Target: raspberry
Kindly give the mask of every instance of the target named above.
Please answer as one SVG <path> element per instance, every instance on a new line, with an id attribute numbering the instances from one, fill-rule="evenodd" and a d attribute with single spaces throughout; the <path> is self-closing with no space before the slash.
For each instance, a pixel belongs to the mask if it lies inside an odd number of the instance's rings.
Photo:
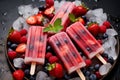
<path id="1" fill-rule="evenodd" d="M 21 36 L 23 36 L 27 34 L 27 30 L 26 29 L 22 29 L 20 32 Z"/>
<path id="2" fill-rule="evenodd" d="M 90 66 L 92 63 L 93 62 L 89 59 L 87 59 L 85 60 L 86 66 Z"/>
<path id="3" fill-rule="evenodd" d="M 52 56 L 50 57 L 49 58 L 49 62 L 52 63 L 58 62 L 58 58 L 56 56 Z"/>
<path id="4" fill-rule="evenodd" d="M 27 43 L 27 37 L 26 36 L 22 36 L 20 39 L 20 43 Z"/>
<path id="5" fill-rule="evenodd" d="M 105 25 L 101 25 L 103 26 L 100 26 L 99 31 L 100 29 L 100 33 L 105 33 L 107 28 Z"/>
<path id="6" fill-rule="evenodd" d="M 101 41 L 103 40 L 96 40 L 102 45 L 103 42 Z"/>
<path id="7" fill-rule="evenodd" d="M 8 56 L 12 61 L 17 55 L 18 54 L 14 51 L 10 51 L 8 52 Z"/>
<path id="8" fill-rule="evenodd" d="M 52 53 L 51 52 L 47 52 L 47 54 L 45 56 L 46 59 L 49 59 L 52 55 Z"/>
<path id="9" fill-rule="evenodd" d="M 95 73 L 97 77 L 97 78 L 101 78 L 101 76 L 99 72 L 98 71 L 96 72 Z"/>
<path id="10" fill-rule="evenodd" d="M 108 28 L 110 28 L 110 22 L 108 21 L 106 21 L 102 24 Z"/>

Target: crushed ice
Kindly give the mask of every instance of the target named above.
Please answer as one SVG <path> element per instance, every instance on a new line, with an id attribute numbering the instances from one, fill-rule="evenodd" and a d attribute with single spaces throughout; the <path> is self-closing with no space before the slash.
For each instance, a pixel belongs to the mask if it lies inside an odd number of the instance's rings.
<path id="1" fill-rule="evenodd" d="M 14 66 L 17 68 L 22 68 L 24 61 L 24 59 L 22 58 L 15 58 L 13 61 Z"/>

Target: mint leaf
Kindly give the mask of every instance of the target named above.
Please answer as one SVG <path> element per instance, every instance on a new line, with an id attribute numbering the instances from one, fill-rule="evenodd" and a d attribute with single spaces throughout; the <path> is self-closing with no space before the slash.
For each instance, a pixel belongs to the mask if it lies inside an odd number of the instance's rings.
<path id="1" fill-rule="evenodd" d="M 46 26 L 43 31 L 44 32 L 51 32 L 56 33 L 60 32 L 63 28 L 63 26 L 61 24 L 62 20 L 59 18 L 57 19 L 56 20 L 53 25 L 49 24 L 47 28 Z"/>
<path id="2" fill-rule="evenodd" d="M 75 14 L 70 13 L 69 15 L 69 19 L 73 22 L 77 21 L 76 20 L 75 16 L 73 15 Z"/>
<path id="3" fill-rule="evenodd" d="M 61 25 L 62 21 L 59 17 L 58 19 L 56 19 L 55 23 L 54 21 L 54 26 L 58 26 Z"/>

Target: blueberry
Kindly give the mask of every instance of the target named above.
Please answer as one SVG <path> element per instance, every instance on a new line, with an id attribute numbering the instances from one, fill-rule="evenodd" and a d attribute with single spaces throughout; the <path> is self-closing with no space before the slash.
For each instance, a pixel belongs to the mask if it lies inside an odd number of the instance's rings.
<path id="1" fill-rule="evenodd" d="M 30 71 L 29 69 L 26 69 L 24 70 L 25 76 L 29 76 L 30 74 L 29 75 Z"/>
<path id="2" fill-rule="evenodd" d="M 70 75 L 66 74 L 64 76 L 65 80 L 69 80 L 71 78 Z"/>
<path id="3" fill-rule="evenodd" d="M 40 11 L 44 11 L 46 7 L 45 5 L 41 5 L 38 7 Z"/>
<path id="4" fill-rule="evenodd" d="M 114 61 L 113 57 L 108 57 L 108 60 L 107 61 L 112 64 L 114 63 Z"/>
<path id="5" fill-rule="evenodd" d="M 16 49 L 18 45 L 17 44 L 13 44 L 9 47 L 13 50 L 15 50 Z"/>
<path id="6" fill-rule="evenodd" d="M 7 43 L 8 48 L 9 47 L 10 47 L 12 43 L 9 41 Z"/>
<path id="7" fill-rule="evenodd" d="M 82 57 L 83 55 L 83 53 L 81 52 L 79 52 Z"/>
<path id="8" fill-rule="evenodd" d="M 100 66 L 100 64 L 97 64 L 94 66 L 95 70 L 99 70 Z"/>
<path id="9" fill-rule="evenodd" d="M 104 35 L 103 33 L 103 39 L 109 38 L 107 37 L 109 36 L 105 33 Z"/>
<path id="10" fill-rule="evenodd" d="M 94 71 L 94 69 L 95 71 L 94 66 L 90 66 L 89 69 L 90 71 Z"/>
<path id="11" fill-rule="evenodd" d="M 35 80 L 35 77 L 34 76 L 30 76 L 30 79 L 28 80 Z"/>
<path id="12" fill-rule="evenodd" d="M 103 53 L 102 56 L 103 57 L 108 58 L 108 54 L 107 53 Z"/>
<path id="13" fill-rule="evenodd" d="M 95 74 L 91 74 L 89 78 L 91 80 L 97 80 L 97 78 Z"/>
<path id="14" fill-rule="evenodd" d="M 85 76 L 89 76 L 90 75 L 90 71 L 86 71 L 85 74 Z"/>

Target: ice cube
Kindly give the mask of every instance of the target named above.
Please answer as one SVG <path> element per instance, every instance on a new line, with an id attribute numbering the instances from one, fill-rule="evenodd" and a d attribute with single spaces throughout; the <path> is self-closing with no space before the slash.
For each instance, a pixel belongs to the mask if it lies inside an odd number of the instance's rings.
<path id="1" fill-rule="evenodd" d="M 36 80 L 46 80 L 47 76 L 48 77 L 47 73 L 43 72 L 44 71 L 40 71 L 37 73 Z"/>
<path id="2" fill-rule="evenodd" d="M 57 12 L 60 6 L 60 5 L 59 1 L 54 1 L 55 13 Z"/>
<path id="3" fill-rule="evenodd" d="M 23 27 L 23 23 L 25 22 L 25 19 L 21 17 L 19 17 L 14 21 L 12 27 L 13 25 L 13 29 L 20 31 Z"/>
<path id="4" fill-rule="evenodd" d="M 109 63 L 102 65 L 99 69 L 100 74 L 103 75 L 107 74 L 112 66 L 110 63 Z"/>
<path id="5" fill-rule="evenodd" d="M 13 61 L 14 66 L 17 68 L 22 68 L 24 61 L 24 59 L 22 58 L 15 58 Z"/>
<path id="6" fill-rule="evenodd" d="M 106 34 L 110 36 L 114 36 L 119 34 L 113 29 L 107 29 Z"/>
<path id="7" fill-rule="evenodd" d="M 77 6 L 82 5 L 81 1 L 77 0 L 74 1 L 74 2 Z"/>

